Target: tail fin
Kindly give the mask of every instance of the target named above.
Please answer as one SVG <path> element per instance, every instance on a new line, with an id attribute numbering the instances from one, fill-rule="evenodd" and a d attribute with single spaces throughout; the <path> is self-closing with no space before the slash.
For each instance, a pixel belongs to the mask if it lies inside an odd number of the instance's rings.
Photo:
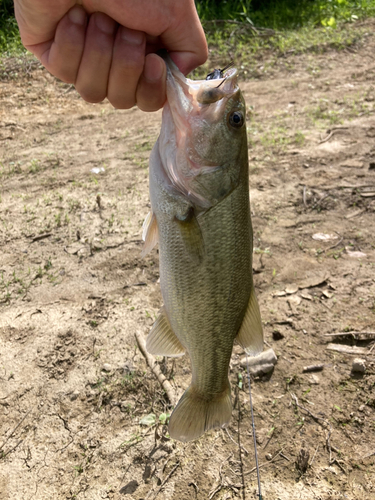
<path id="1" fill-rule="evenodd" d="M 231 416 L 232 408 L 229 381 L 228 386 L 223 392 L 212 397 L 207 398 L 200 394 L 191 386 L 186 390 L 172 414 L 169 423 L 169 433 L 172 438 L 178 440 L 185 442 L 190 441 L 199 437 L 206 431 L 213 428 L 220 427 L 229 422 Z"/>

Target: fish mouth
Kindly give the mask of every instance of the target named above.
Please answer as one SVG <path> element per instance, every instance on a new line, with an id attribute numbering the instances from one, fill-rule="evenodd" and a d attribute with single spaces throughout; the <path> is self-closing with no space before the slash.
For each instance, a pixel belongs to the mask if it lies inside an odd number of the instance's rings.
<path id="1" fill-rule="evenodd" d="M 163 110 L 163 122 L 160 151 L 165 171 L 175 189 L 197 207 L 209 208 L 216 202 L 199 192 L 193 186 L 193 180 L 200 174 L 210 173 L 222 167 L 206 159 L 201 158 L 196 149 L 195 142 L 202 139 L 193 135 L 197 122 L 204 123 L 208 127 L 219 122 L 223 117 L 228 99 L 240 90 L 237 83 L 238 71 L 234 68 L 228 68 L 220 78 L 205 80 L 192 80 L 184 76 L 168 55 L 165 52 L 162 56 L 167 65 L 167 101 Z"/>
<path id="2" fill-rule="evenodd" d="M 206 80 L 192 80 L 185 77 L 174 63 L 169 56 L 164 56 L 167 68 L 167 100 L 174 113 L 197 114 L 206 111 L 207 105 L 217 103 L 225 98 L 228 98 L 235 93 L 238 89 L 237 81 L 238 73 L 236 68 L 230 67 L 224 72 L 223 77 Z"/>

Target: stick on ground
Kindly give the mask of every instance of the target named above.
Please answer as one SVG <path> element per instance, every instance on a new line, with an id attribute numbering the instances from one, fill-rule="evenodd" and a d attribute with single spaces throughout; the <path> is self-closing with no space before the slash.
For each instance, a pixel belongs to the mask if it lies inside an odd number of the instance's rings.
<path id="1" fill-rule="evenodd" d="M 173 388 L 169 382 L 163 374 L 158 364 L 153 356 L 147 352 L 145 340 L 141 332 L 136 332 L 135 335 L 140 350 L 145 358 L 148 365 L 151 369 L 154 374 L 165 391 L 170 402 L 172 406 L 175 406 L 177 402 L 177 398 L 175 392 Z"/>

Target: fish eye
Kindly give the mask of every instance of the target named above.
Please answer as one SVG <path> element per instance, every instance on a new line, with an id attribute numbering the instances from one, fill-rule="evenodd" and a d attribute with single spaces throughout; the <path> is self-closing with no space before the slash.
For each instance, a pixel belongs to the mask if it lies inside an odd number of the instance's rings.
<path id="1" fill-rule="evenodd" d="M 236 128 L 240 128 L 243 126 L 244 122 L 244 118 L 242 113 L 238 111 L 235 111 L 231 113 L 229 117 L 229 123 L 232 127 Z"/>

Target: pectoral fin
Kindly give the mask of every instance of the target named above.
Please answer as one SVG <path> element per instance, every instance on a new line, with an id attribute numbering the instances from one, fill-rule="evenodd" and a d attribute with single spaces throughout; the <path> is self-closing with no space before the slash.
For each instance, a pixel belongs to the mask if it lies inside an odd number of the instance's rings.
<path id="1" fill-rule="evenodd" d="M 202 261 L 205 251 L 204 246 L 204 242 L 202 232 L 194 212 L 194 208 L 190 207 L 184 216 L 182 217 L 175 216 L 175 220 L 179 226 L 181 236 L 185 246 L 187 252 L 192 261 L 198 263 Z"/>
<path id="2" fill-rule="evenodd" d="M 166 314 L 164 306 L 163 306 L 160 311 L 159 315 L 150 332 L 147 338 L 146 344 L 146 348 L 149 354 L 172 357 L 179 357 L 185 354 L 185 349 L 182 345 L 174 332 L 173 332 Z"/>
<path id="3" fill-rule="evenodd" d="M 242 324 L 236 338 L 236 340 L 244 349 L 246 353 L 252 356 L 256 356 L 263 351 L 263 332 L 259 307 L 256 297 L 254 288 L 252 285 L 249 302 L 244 316 Z"/>
<path id="4" fill-rule="evenodd" d="M 146 256 L 154 247 L 158 241 L 158 228 L 155 214 L 151 210 L 146 217 L 143 226 L 142 238 L 145 243 L 143 249 L 141 253 L 141 257 Z"/>

